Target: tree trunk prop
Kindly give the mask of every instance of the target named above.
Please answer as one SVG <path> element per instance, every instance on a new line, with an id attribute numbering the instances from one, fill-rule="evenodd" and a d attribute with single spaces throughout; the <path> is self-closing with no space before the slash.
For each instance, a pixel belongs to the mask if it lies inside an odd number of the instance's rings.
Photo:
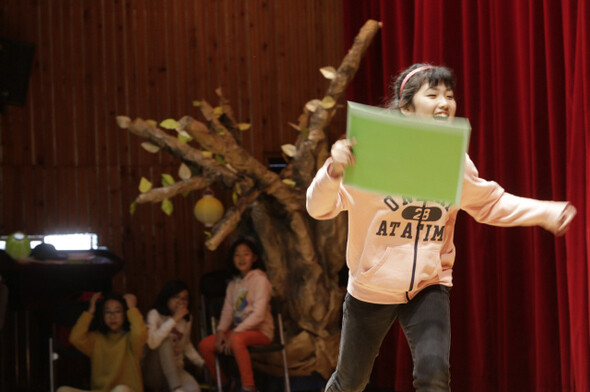
<path id="1" fill-rule="evenodd" d="M 325 97 L 308 101 L 296 124 L 289 124 L 299 132 L 295 145 L 290 151 L 287 166 L 280 175 L 268 169 L 239 145 L 237 135 L 249 125 L 237 123 L 227 100 L 220 89 L 216 91 L 221 104 L 215 109 L 203 100 L 199 104 L 205 123 L 186 116 L 171 125 L 178 133 L 177 137 L 170 135 L 151 121 L 118 116 L 116 121 L 120 127 L 149 140 L 143 144 L 145 149 L 152 152 L 163 150 L 182 160 L 179 176 L 184 180 L 164 187 L 147 190 L 139 195 L 134 204 L 164 202 L 179 194 L 202 189 L 214 184 L 233 190 L 235 203 L 214 226 L 206 243 L 208 249 L 215 250 L 221 242 L 236 230 L 249 232 L 258 238 L 264 251 L 267 272 L 273 287 L 273 297 L 280 305 L 285 321 L 289 366 L 291 375 L 308 375 L 316 371 L 327 378 L 336 366 L 340 333 L 340 318 L 342 299 L 346 289 L 339 286 L 338 272 L 344 267 L 347 228 L 346 215 L 342 214 L 330 221 L 317 221 L 310 218 L 305 209 L 305 193 L 317 170 L 329 155 L 329 143 L 324 130 L 330 123 L 338 107 L 337 103 L 357 71 L 362 57 L 381 26 L 380 22 L 369 20 L 360 30 L 338 70 L 330 69 L 323 73 L 331 81 Z M 255 365 L 278 376 L 282 374 L 280 352 L 275 357 L 267 354 L 263 357 L 255 358 Z"/>

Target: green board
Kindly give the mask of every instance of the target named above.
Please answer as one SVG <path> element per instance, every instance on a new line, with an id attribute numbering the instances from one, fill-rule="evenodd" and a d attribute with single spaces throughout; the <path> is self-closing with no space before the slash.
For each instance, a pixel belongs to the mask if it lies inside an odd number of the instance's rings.
<path id="1" fill-rule="evenodd" d="M 353 148 L 355 164 L 346 168 L 343 180 L 345 184 L 370 191 L 392 195 L 399 195 L 427 200 L 448 202 L 458 205 L 460 201 L 465 158 L 471 129 L 468 119 L 455 117 L 452 122 L 432 120 L 421 120 L 403 116 L 399 112 L 352 102 L 348 102 L 347 139 L 356 139 L 356 144 Z"/>

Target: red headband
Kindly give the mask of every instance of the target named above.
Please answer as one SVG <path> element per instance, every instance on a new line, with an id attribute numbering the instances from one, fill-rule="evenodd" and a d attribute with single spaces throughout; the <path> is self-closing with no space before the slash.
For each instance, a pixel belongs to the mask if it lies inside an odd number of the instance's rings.
<path id="1" fill-rule="evenodd" d="M 401 83 L 399 98 L 401 99 L 402 97 L 403 90 L 405 86 L 409 79 L 417 73 L 421 71 L 434 68 L 433 66 L 421 66 L 423 67 L 419 67 L 408 73 Z"/>

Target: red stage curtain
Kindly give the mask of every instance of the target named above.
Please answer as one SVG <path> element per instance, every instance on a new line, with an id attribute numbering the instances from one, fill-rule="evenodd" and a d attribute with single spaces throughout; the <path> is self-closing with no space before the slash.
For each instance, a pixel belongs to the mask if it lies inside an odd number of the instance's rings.
<path id="1" fill-rule="evenodd" d="M 510 193 L 539 199 L 570 200 L 578 210 L 578 214 L 565 238 L 557 238 L 540 228 L 497 228 L 479 224 L 462 211 L 459 216 L 455 238 L 457 253 L 451 297 L 452 316 L 451 383 L 453 391 L 590 391 L 590 294 L 589 290 L 590 230 L 589 189 L 590 175 L 590 3 L 586 0 L 415 0 L 344 0 L 344 23 L 347 46 L 367 18 L 380 20 L 383 25 L 349 90 L 348 100 L 380 106 L 387 99 L 391 77 L 414 62 L 429 62 L 450 66 L 457 74 L 458 115 L 468 117 L 473 127 L 469 151 L 483 178 L 497 181 Z M 396 326 L 384 343 L 374 369 L 371 385 L 397 391 L 411 391 L 411 358 L 403 335 Z"/>

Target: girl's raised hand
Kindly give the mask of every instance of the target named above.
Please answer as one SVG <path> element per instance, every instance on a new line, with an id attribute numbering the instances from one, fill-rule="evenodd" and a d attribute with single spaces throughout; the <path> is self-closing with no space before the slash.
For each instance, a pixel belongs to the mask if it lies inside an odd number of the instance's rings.
<path id="1" fill-rule="evenodd" d="M 137 303 L 137 299 L 135 295 L 133 294 L 127 293 L 123 295 L 123 297 L 125 300 L 129 309 L 136 307 Z"/>
<path id="2" fill-rule="evenodd" d="M 354 164 L 354 155 L 352 151 L 352 147 L 356 144 L 356 140 L 342 139 L 337 141 L 333 144 L 331 149 L 332 163 L 329 168 L 329 172 L 330 176 L 335 177 L 340 177 L 343 173 L 345 168 L 349 166 Z"/>
<path id="3" fill-rule="evenodd" d="M 88 312 L 92 314 L 94 314 L 96 309 L 96 303 L 97 301 L 100 297 L 102 293 L 100 292 L 95 292 L 90 299 L 89 304 Z"/>

